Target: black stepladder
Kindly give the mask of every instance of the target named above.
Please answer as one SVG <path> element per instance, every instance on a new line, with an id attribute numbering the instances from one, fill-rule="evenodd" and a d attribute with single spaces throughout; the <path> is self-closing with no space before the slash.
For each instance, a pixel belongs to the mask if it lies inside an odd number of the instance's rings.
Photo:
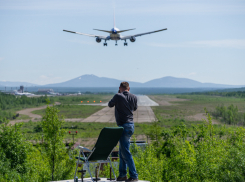
<path id="1" fill-rule="evenodd" d="M 80 149 L 79 153 L 79 157 L 75 157 L 78 159 L 76 168 L 74 176 L 74 180 L 75 180 L 77 169 L 79 164 L 85 164 L 91 177 L 91 179 L 93 182 L 96 180 L 93 177 L 89 168 L 90 163 L 99 163 L 99 169 L 100 171 L 101 163 L 109 163 L 115 178 L 116 180 L 116 176 L 114 171 L 112 167 L 112 162 L 111 164 L 110 156 L 113 150 L 116 146 L 123 132 L 124 127 L 106 127 L 101 130 L 101 131 L 97 141 L 95 145 L 92 150 L 90 150 L 82 146 L 77 147 Z M 89 156 L 87 157 L 85 156 L 84 151 L 90 152 Z M 99 170 L 96 176 L 96 177 L 96 179 L 99 174 Z M 83 157 L 80 157 L 82 153 Z"/>

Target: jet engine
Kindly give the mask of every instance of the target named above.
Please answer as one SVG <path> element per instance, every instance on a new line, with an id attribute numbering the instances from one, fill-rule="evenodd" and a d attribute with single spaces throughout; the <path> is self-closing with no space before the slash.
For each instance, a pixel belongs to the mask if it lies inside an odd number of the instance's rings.
<path id="1" fill-rule="evenodd" d="M 131 42 L 135 42 L 136 40 L 136 38 L 132 36 L 130 39 Z"/>
<path id="2" fill-rule="evenodd" d="M 96 39 L 97 44 L 98 43 L 102 42 L 101 41 L 101 40 L 98 36 Z"/>

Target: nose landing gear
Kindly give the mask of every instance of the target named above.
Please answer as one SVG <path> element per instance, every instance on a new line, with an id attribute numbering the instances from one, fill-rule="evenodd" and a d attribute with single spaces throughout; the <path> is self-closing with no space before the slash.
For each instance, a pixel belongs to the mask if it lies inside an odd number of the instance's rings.
<path id="1" fill-rule="evenodd" d="M 117 42 L 117 40 L 115 46 L 119 45 L 117 43 Z"/>
<path id="2" fill-rule="evenodd" d="M 107 43 L 104 43 L 104 46 L 107 46 Z"/>

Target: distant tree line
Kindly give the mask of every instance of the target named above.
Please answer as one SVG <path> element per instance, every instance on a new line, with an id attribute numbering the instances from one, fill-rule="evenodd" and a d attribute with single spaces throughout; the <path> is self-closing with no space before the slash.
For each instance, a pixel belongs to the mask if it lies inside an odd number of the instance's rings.
<path id="1" fill-rule="evenodd" d="M 245 91 L 241 91 L 225 92 L 212 91 L 208 92 L 194 92 L 189 94 L 192 95 L 204 95 L 217 96 L 232 97 L 234 97 L 245 98 Z"/>
<path id="2" fill-rule="evenodd" d="M 15 112 L 11 111 L 14 109 L 20 109 L 30 107 L 34 107 L 42 105 L 46 103 L 47 96 L 36 97 L 18 96 L 2 93 L 0 91 L 0 122 L 2 122 L 4 118 L 9 119 L 14 119 L 16 116 Z M 53 100 L 51 97 L 51 102 L 53 102 Z"/>
<path id="3" fill-rule="evenodd" d="M 215 111 L 211 112 L 212 114 L 216 119 L 221 118 L 221 121 L 227 124 L 234 125 L 244 125 L 245 123 L 245 113 L 243 113 L 239 112 L 238 107 L 231 104 L 231 105 L 227 107 L 223 105 L 219 106 L 216 107 Z"/>

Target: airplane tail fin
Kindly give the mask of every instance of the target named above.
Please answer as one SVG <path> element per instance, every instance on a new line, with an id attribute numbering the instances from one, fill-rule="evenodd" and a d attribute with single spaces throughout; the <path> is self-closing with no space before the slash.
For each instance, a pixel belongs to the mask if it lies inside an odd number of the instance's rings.
<path id="1" fill-rule="evenodd" d="M 116 28 L 115 17 L 115 4 L 114 7 L 114 11 L 113 16 L 114 14 L 114 20 L 113 27 Z"/>

